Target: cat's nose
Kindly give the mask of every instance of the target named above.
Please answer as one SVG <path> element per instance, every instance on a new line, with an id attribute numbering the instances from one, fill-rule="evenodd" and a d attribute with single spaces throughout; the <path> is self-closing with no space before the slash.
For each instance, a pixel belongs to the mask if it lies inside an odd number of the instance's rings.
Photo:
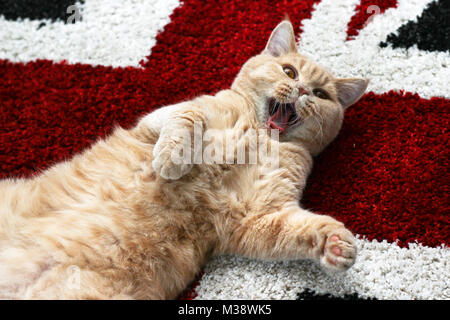
<path id="1" fill-rule="evenodd" d="M 304 95 L 308 95 L 310 93 L 309 90 L 302 86 L 298 86 L 299 93 L 299 97 L 300 97 Z"/>

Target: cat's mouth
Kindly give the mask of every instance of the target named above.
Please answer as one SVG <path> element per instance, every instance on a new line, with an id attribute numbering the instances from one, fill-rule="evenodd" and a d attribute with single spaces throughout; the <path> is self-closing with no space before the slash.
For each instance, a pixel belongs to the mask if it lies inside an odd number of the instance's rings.
<path id="1" fill-rule="evenodd" d="M 268 117 L 266 121 L 266 128 L 276 129 L 280 131 L 280 133 L 284 133 L 288 128 L 293 126 L 299 124 L 301 118 L 297 113 L 295 109 L 295 103 L 282 103 L 273 98 L 268 99 Z"/>

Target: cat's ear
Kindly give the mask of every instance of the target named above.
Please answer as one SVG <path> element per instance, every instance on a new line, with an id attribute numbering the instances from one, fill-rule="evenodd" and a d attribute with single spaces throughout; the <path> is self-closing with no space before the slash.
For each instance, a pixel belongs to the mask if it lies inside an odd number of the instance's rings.
<path id="1" fill-rule="evenodd" d="M 369 81 L 368 79 L 351 78 L 347 79 L 338 79 L 336 82 L 336 88 L 338 93 L 338 97 L 339 101 L 344 108 L 346 108 L 352 105 L 358 101 L 362 96 L 366 90 L 368 85 Z"/>
<path id="2" fill-rule="evenodd" d="M 263 52 L 268 53 L 276 57 L 286 54 L 290 52 L 297 52 L 294 32 L 293 27 L 290 21 L 286 20 L 277 25 L 277 26 L 272 32 L 265 49 Z"/>

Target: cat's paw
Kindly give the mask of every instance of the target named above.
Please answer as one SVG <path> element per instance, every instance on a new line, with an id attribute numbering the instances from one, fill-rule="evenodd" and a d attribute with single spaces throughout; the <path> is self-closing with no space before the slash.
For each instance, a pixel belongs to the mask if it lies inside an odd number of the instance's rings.
<path id="1" fill-rule="evenodd" d="M 320 263 L 322 267 L 330 271 L 345 271 L 353 265 L 355 261 L 357 250 L 355 239 L 352 233 L 344 227 L 339 227 L 330 231 L 325 235 L 321 245 Z"/>
<path id="2" fill-rule="evenodd" d="M 176 180 L 180 178 L 186 174 L 191 170 L 193 165 L 187 161 L 183 160 L 179 153 L 181 149 L 179 147 L 182 142 L 176 139 L 172 138 L 158 140 L 154 148 L 153 153 L 154 160 L 152 162 L 152 166 L 156 173 L 160 175 L 162 178 L 170 180 Z"/>

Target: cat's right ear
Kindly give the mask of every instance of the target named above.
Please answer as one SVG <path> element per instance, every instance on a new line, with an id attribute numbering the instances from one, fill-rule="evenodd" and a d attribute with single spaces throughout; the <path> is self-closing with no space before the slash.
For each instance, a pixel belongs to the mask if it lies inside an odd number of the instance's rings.
<path id="1" fill-rule="evenodd" d="M 362 96 L 366 90 L 369 83 L 368 79 L 351 78 L 347 79 L 338 79 L 336 82 L 336 88 L 338 92 L 338 98 L 340 102 L 344 109 L 352 105 L 358 101 Z"/>
<path id="2" fill-rule="evenodd" d="M 290 52 L 297 52 L 294 32 L 293 27 L 290 21 L 286 20 L 277 25 L 277 26 L 272 32 L 265 49 L 262 53 L 267 53 L 273 56 L 277 57 L 286 54 Z"/>

